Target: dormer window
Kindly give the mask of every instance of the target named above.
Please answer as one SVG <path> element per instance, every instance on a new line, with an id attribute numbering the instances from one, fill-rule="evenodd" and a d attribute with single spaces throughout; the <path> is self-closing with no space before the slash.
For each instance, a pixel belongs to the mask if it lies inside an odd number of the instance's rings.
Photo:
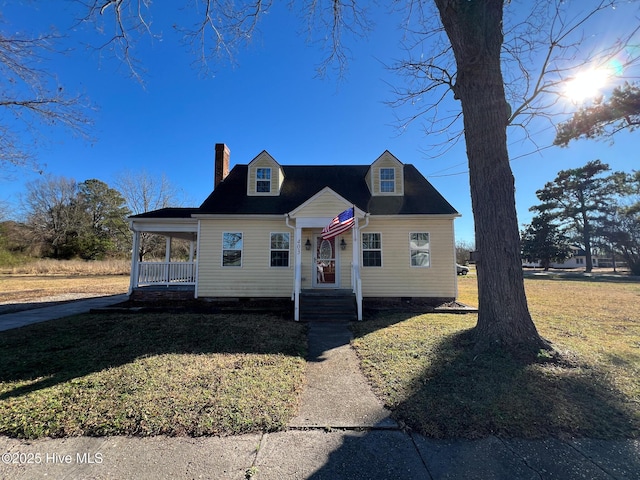
<path id="1" fill-rule="evenodd" d="M 248 166 L 247 179 L 247 195 L 251 196 L 255 195 L 260 196 L 276 196 L 280 194 L 280 190 L 284 181 L 284 171 L 276 161 L 265 151 L 264 151 L 251 161 Z"/>
<path id="2" fill-rule="evenodd" d="M 271 168 L 256 168 L 256 192 L 261 193 L 267 193 L 271 192 Z"/>
<path id="3" fill-rule="evenodd" d="M 404 195 L 404 165 L 395 157 L 390 152 L 386 151 L 379 158 L 374 161 L 366 175 L 366 180 L 370 193 L 374 196 L 400 196 Z"/>
<path id="4" fill-rule="evenodd" d="M 395 168 L 380 168 L 380 193 L 391 193 L 395 192 Z"/>

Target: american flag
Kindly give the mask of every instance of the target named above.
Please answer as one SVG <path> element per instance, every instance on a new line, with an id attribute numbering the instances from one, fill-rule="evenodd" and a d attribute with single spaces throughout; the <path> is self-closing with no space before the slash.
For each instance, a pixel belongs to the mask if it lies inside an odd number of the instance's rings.
<path id="1" fill-rule="evenodd" d="M 347 231 L 355 225 L 354 208 L 352 207 L 337 215 L 323 230 L 321 234 L 323 239 L 329 239 Z"/>

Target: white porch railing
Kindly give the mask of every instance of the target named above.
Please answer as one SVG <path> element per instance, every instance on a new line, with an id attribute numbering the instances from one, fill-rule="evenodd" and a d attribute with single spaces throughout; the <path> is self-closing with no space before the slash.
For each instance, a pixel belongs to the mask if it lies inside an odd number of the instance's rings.
<path id="1" fill-rule="evenodd" d="M 152 285 L 174 285 L 178 284 L 185 285 L 195 285 L 196 279 L 196 262 L 139 262 L 137 266 L 138 268 L 138 277 L 137 286 Z"/>

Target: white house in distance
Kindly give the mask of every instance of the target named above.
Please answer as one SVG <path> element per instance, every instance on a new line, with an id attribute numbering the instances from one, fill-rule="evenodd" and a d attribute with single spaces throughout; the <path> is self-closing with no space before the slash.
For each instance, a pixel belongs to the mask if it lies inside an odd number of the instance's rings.
<path id="1" fill-rule="evenodd" d="M 435 304 L 454 300 L 457 295 L 457 278 L 455 260 L 454 219 L 460 215 L 412 164 L 403 164 L 387 150 L 369 165 L 284 166 L 264 151 L 247 164 L 237 164 L 229 171 L 230 152 L 226 145 L 217 143 L 214 170 L 214 190 L 198 208 L 166 208 L 132 216 L 129 221 L 134 234 L 130 292 L 133 296 L 150 291 L 156 296 L 181 289 L 193 298 L 217 300 L 230 299 L 292 299 L 295 320 L 306 319 L 302 306 L 305 296 L 340 292 L 352 298 L 354 319 L 362 319 L 363 299 L 412 299 Z M 167 256 L 164 262 L 139 261 L 140 235 L 144 232 L 163 235 L 167 238 Z M 353 227 L 332 238 L 323 238 L 322 231 L 337 215 L 353 207 Z M 171 261 L 171 238 L 189 239 L 192 247 L 189 261 Z"/>
<path id="2" fill-rule="evenodd" d="M 567 269 L 586 268 L 586 251 L 581 247 L 573 245 L 568 247 L 571 251 L 570 257 L 562 262 L 550 262 L 550 268 L 559 269 Z M 592 252 L 592 261 L 593 267 L 609 267 L 613 264 L 611 258 L 604 258 Z M 523 261 L 523 266 L 527 268 L 541 268 L 540 262 L 527 262 Z"/>

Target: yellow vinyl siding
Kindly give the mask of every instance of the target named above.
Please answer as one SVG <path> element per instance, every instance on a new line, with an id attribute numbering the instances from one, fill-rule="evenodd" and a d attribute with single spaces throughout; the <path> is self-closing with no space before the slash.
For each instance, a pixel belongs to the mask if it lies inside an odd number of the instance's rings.
<path id="1" fill-rule="evenodd" d="M 284 180 L 284 175 L 281 167 L 268 153 L 262 152 L 249 164 L 248 168 L 247 195 L 271 196 L 275 196 L 279 195 L 280 188 Z M 258 168 L 271 168 L 271 181 L 270 192 L 256 192 L 256 177 Z"/>
<path id="2" fill-rule="evenodd" d="M 301 256 L 301 289 L 309 289 L 313 287 L 313 276 L 316 275 L 316 269 L 313 260 L 313 254 L 314 256 L 313 248 L 309 251 L 305 250 L 304 243 L 306 240 L 307 236 L 303 234 L 302 237 L 303 241 L 302 242 L 303 244 Z"/>
<path id="3" fill-rule="evenodd" d="M 339 250 L 340 260 L 340 288 L 345 289 L 352 289 L 351 278 L 351 271 L 353 258 L 352 243 L 352 237 L 351 232 L 343 236 L 347 245 L 346 250 Z"/>
<path id="4" fill-rule="evenodd" d="M 197 294 L 199 298 L 214 297 L 290 297 L 293 291 L 295 252 L 294 231 L 286 226 L 284 219 L 248 218 L 218 219 L 201 219 L 198 267 L 199 276 Z M 360 267 L 364 297 L 455 297 L 457 280 L 455 271 L 453 219 L 429 217 L 378 217 L 372 216 L 364 232 L 377 232 L 381 234 L 382 246 L 382 267 Z M 243 238 L 242 267 L 222 267 L 222 242 L 223 232 L 242 232 Z M 430 267 L 410 267 L 409 236 L 412 232 L 428 232 L 430 236 Z M 312 243 L 319 230 L 304 228 L 301 237 L 301 266 L 302 288 L 312 288 L 314 276 L 316 272 L 313 261 L 314 249 L 306 250 L 305 244 L 308 237 Z M 290 232 L 289 267 L 270 267 L 270 233 Z M 335 246 L 343 237 L 347 245 L 346 251 L 339 250 L 340 260 L 340 288 L 351 288 L 351 266 L 353 254 L 351 231 L 339 236 Z M 319 213 L 313 204 L 307 214 Z M 337 210 L 344 209 L 344 204 L 336 203 Z"/>
<path id="5" fill-rule="evenodd" d="M 287 227 L 283 219 L 248 219 L 234 220 L 218 219 L 214 220 L 202 219 L 200 230 L 200 251 L 204 253 L 199 257 L 198 272 L 198 297 L 290 297 L 293 290 L 294 254 L 294 231 Z M 242 232 L 243 236 L 242 267 L 222 267 L 222 242 L 223 232 Z M 270 233 L 285 232 L 290 234 L 289 267 L 270 267 Z"/>
<path id="6" fill-rule="evenodd" d="M 392 218 L 380 218 L 372 217 L 368 226 L 363 232 L 381 232 L 382 248 L 382 267 L 361 267 L 363 295 L 370 297 L 456 297 L 456 283 L 453 230 L 453 219 L 421 218 L 414 217 L 407 219 L 399 216 Z M 410 266 L 409 233 L 426 232 L 430 234 L 430 267 L 414 267 Z"/>
<path id="7" fill-rule="evenodd" d="M 328 190 L 313 198 L 313 202 L 303 206 L 300 210 L 296 210 L 295 218 L 308 217 L 320 218 L 325 217 L 331 219 L 351 206 L 345 203 L 345 201 L 339 198 L 333 193 Z"/>

